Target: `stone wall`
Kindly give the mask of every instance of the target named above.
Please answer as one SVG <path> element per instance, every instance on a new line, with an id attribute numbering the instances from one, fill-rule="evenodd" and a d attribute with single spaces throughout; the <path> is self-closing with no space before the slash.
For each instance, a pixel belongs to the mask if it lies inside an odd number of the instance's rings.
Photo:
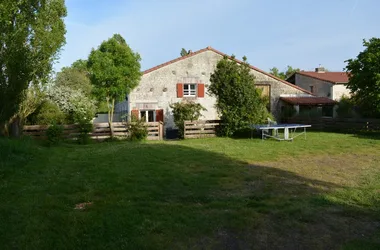
<path id="1" fill-rule="evenodd" d="M 320 97 L 325 97 L 332 98 L 333 92 L 332 94 L 332 90 L 333 84 L 330 82 L 324 81 L 310 77 L 298 74 L 296 74 L 296 80 L 295 78 L 296 85 L 306 90 L 310 91 L 312 89 L 309 87 L 313 86 L 313 94 Z"/>
<path id="2" fill-rule="evenodd" d="M 152 109 L 164 109 L 164 118 L 165 128 L 175 128 L 174 123 L 169 104 L 178 102 L 186 98 L 177 98 L 177 94 L 176 83 L 201 83 L 205 84 L 205 94 L 204 98 L 192 98 L 190 99 L 204 106 L 207 110 L 202 113 L 201 119 L 212 120 L 219 119 L 217 112 L 214 106 L 215 102 L 215 98 L 208 95 L 207 90 L 210 83 L 210 76 L 214 71 L 218 61 L 224 56 L 211 50 L 205 51 L 167 65 L 145 74 L 144 74 L 138 87 L 133 90 L 129 96 L 129 104 L 130 110 L 137 109 L 145 104 Z M 271 111 L 277 118 L 279 115 L 280 106 L 279 97 L 282 95 L 308 95 L 303 91 L 283 82 L 256 70 L 252 68 L 251 72 L 256 78 L 256 84 L 270 85 L 271 93 Z"/>

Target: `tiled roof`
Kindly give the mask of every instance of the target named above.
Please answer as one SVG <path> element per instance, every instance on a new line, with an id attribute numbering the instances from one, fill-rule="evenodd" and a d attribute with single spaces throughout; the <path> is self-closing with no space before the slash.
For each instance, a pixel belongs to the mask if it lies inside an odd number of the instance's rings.
<path id="1" fill-rule="evenodd" d="M 326 97 L 280 97 L 280 99 L 290 104 L 295 105 L 332 105 L 336 104 L 336 101 Z"/>
<path id="2" fill-rule="evenodd" d="M 196 55 L 207 51 L 211 51 L 216 53 L 222 56 L 226 56 L 230 59 L 235 61 L 239 63 L 243 63 L 243 61 L 238 60 L 219 51 L 209 46 L 206 48 L 202 49 L 195 52 L 191 52 L 190 54 L 186 56 L 182 56 L 175 59 L 146 70 L 142 74 L 147 74 L 151 72 L 159 69 L 166 66 L 174 63 L 191 57 Z M 301 91 L 308 94 L 313 95 L 315 95 L 314 94 L 300 87 L 290 83 L 284 80 L 279 78 L 251 65 L 250 64 L 250 68 L 261 73 L 270 77 L 285 84 Z"/>
<path id="3" fill-rule="evenodd" d="M 296 73 L 298 73 L 298 74 L 310 77 L 321 80 L 326 81 L 333 83 L 347 83 L 349 80 L 348 74 L 345 72 L 323 72 L 305 71 L 301 71 Z"/>

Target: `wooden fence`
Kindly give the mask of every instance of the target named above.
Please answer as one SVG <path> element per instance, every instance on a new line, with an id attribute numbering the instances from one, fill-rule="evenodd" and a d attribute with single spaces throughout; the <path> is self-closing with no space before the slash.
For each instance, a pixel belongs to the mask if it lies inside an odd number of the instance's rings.
<path id="1" fill-rule="evenodd" d="M 291 118 L 286 121 L 286 123 L 308 124 L 312 125 L 312 130 L 325 131 L 347 132 L 370 131 L 380 131 L 380 119 L 365 119 L 343 118 L 300 118 L 294 117 L 296 118 Z"/>
<path id="2" fill-rule="evenodd" d="M 197 121 L 185 121 L 184 124 L 184 137 L 185 139 L 190 138 L 196 138 L 215 137 L 216 135 L 216 131 L 217 129 L 220 125 L 220 120 L 199 120 Z"/>
<path id="3" fill-rule="evenodd" d="M 108 123 L 93 123 L 93 130 L 90 134 L 91 138 L 98 140 L 102 140 L 110 137 L 111 135 L 109 125 Z M 46 139 L 46 131 L 49 126 L 47 125 L 34 125 L 30 126 L 23 126 L 23 134 L 30 136 L 37 139 Z M 163 122 L 150 122 L 146 124 L 148 132 L 147 140 L 163 140 Z M 125 138 L 128 136 L 128 131 L 127 124 L 118 122 L 114 122 L 113 125 L 114 137 Z M 79 129 L 77 125 L 63 125 L 64 132 L 63 133 L 64 138 L 68 139 L 72 139 L 76 138 L 79 134 Z"/>

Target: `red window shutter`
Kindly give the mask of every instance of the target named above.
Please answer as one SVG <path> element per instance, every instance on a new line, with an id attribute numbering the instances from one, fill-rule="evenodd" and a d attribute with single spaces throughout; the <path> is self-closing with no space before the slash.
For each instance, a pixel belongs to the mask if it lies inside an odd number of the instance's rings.
<path id="1" fill-rule="evenodd" d="M 177 96 L 178 98 L 182 98 L 183 96 L 183 84 L 181 83 L 177 83 Z"/>
<path id="2" fill-rule="evenodd" d="M 197 84 L 197 86 L 198 90 L 197 88 L 198 97 L 202 97 L 203 99 L 205 92 L 205 88 L 204 84 Z"/>
<path id="3" fill-rule="evenodd" d="M 156 110 L 156 122 L 163 122 L 164 118 L 163 120 L 163 109 L 158 109 L 160 110 Z"/>
<path id="4" fill-rule="evenodd" d="M 134 119 L 139 119 L 139 110 L 135 109 L 131 111 L 131 118 Z"/>

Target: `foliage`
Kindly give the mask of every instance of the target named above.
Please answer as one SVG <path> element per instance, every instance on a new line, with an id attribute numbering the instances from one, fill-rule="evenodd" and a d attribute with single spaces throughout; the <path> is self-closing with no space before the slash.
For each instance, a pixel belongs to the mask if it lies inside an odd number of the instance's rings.
<path id="1" fill-rule="evenodd" d="M 56 124 L 64 124 L 66 120 L 66 116 L 65 115 L 59 108 L 56 104 L 49 100 L 44 100 L 35 111 L 35 112 L 30 115 L 27 120 L 27 124 L 45 125 Z"/>
<path id="2" fill-rule="evenodd" d="M 19 106 L 18 110 L 9 120 L 6 124 L 3 134 L 6 135 L 12 134 L 12 136 L 17 137 L 20 135 L 23 126 L 29 116 L 34 113 L 37 109 L 42 103 L 44 99 L 45 95 L 42 88 L 35 84 L 31 84 L 27 89 L 23 91 L 22 96 L 22 100 Z"/>
<path id="3" fill-rule="evenodd" d="M 179 134 L 180 138 L 184 138 L 184 121 L 188 120 L 192 121 L 197 120 L 201 117 L 201 111 L 206 111 L 206 110 L 201 104 L 189 101 L 190 102 L 179 102 L 171 104 L 170 103 L 170 108 L 172 108 L 173 118 L 174 116 L 174 122 L 177 127 L 179 130 Z"/>
<path id="4" fill-rule="evenodd" d="M 58 144 L 63 138 L 63 133 L 64 129 L 63 126 L 55 123 L 54 123 L 50 125 L 46 131 L 47 140 L 50 146 L 51 145 Z"/>
<path id="5" fill-rule="evenodd" d="M 380 117 L 380 38 L 371 38 L 369 41 L 363 40 L 364 51 L 360 52 L 358 56 L 354 59 L 345 60 L 347 63 L 346 70 L 349 75 L 349 81 L 347 86 L 354 95 L 355 93 L 355 99 L 361 110 L 361 114 L 366 117 Z"/>
<path id="6" fill-rule="evenodd" d="M 95 114 L 96 105 L 95 107 L 95 101 L 86 96 L 83 92 L 76 90 L 66 86 L 53 86 L 46 92 L 50 100 L 57 104 L 60 109 L 67 115 L 67 119 L 69 123 L 74 123 L 78 122 L 82 120 L 92 120 Z"/>
<path id="7" fill-rule="evenodd" d="M 89 98 L 91 97 L 92 85 L 88 75 L 85 71 L 72 67 L 65 67 L 60 70 L 62 71 L 57 73 L 55 80 L 55 86 L 60 87 L 67 87 L 72 89 L 76 91 L 82 92 Z"/>
<path id="8" fill-rule="evenodd" d="M 96 50 L 92 49 L 88 59 L 88 68 L 90 72 L 91 81 L 94 86 L 93 91 L 99 102 L 107 102 L 109 122 L 111 129 L 111 136 L 113 136 L 112 124 L 115 102 L 123 100 L 129 92 L 137 86 L 141 78 L 140 67 L 141 69 L 140 61 L 141 59 L 139 54 L 132 51 L 132 50 L 121 35 L 116 34 L 108 40 L 103 42 Z"/>
<path id="9" fill-rule="evenodd" d="M 19 109 L 20 104 L 22 100 L 24 91 L 28 88 L 29 84 L 44 83 L 52 69 L 52 65 L 65 41 L 65 26 L 63 18 L 67 15 L 64 0 L 44 0 L 24 1 L 2 0 L 0 4 L 0 92 L 0 126 L 8 121 Z"/>
<path id="10" fill-rule="evenodd" d="M 284 80 L 291 76 L 293 73 L 298 72 L 301 70 L 298 68 L 294 68 L 288 65 L 286 71 L 282 72 L 281 73 L 277 67 L 275 67 L 271 68 L 269 72 L 271 74 L 279 78 Z"/>
<path id="11" fill-rule="evenodd" d="M 72 62 L 71 68 L 75 69 L 81 72 L 83 72 L 88 75 L 89 75 L 89 72 L 87 66 L 87 60 L 80 59 L 78 60 L 73 63 Z"/>
<path id="12" fill-rule="evenodd" d="M 33 85 L 23 92 L 23 98 L 18 111 L 17 115 L 21 120 L 22 122 L 26 120 L 30 115 L 34 113 L 37 109 L 43 102 L 45 97 L 45 93 L 43 91 L 40 87 L 36 85 Z"/>
<path id="13" fill-rule="evenodd" d="M 211 83 L 208 90 L 211 95 L 216 97 L 216 107 L 224 125 L 220 131 L 220 135 L 225 136 L 232 136 L 236 131 L 247 128 L 251 124 L 259 124 L 267 121 L 268 117 L 272 118 L 266 107 L 267 104 L 261 95 L 261 91 L 254 86 L 254 76 L 250 72 L 250 68 L 245 57 L 243 58 L 243 62 L 240 64 L 225 57 L 218 62 L 215 72 L 212 74 L 210 79 Z"/>
<path id="14" fill-rule="evenodd" d="M 143 119 L 138 119 L 133 117 L 131 121 L 132 122 L 127 123 L 128 131 L 128 139 L 132 141 L 140 141 L 145 140 L 148 136 L 148 131 L 145 123 Z"/>
<path id="15" fill-rule="evenodd" d="M 90 134 L 93 130 L 93 125 L 90 121 L 86 120 L 80 120 L 78 123 L 79 132 L 78 139 L 78 143 L 81 144 L 87 144 L 91 141 L 91 137 Z"/>
<path id="16" fill-rule="evenodd" d="M 183 47 L 180 53 L 180 54 L 182 57 L 186 56 L 190 54 L 190 50 L 188 51 L 184 48 Z"/>
<path id="17" fill-rule="evenodd" d="M 353 99 L 343 96 L 338 103 L 338 106 L 336 111 L 339 118 L 352 118 L 356 116 L 355 109 L 354 111 L 355 104 L 353 100 Z"/>

